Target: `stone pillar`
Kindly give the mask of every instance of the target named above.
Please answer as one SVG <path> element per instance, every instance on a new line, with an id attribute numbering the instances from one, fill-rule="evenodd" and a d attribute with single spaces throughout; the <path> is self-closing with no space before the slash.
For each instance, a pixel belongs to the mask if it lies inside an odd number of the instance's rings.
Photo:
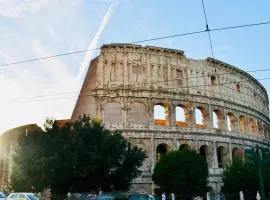
<path id="1" fill-rule="evenodd" d="M 217 152 L 216 145 L 216 141 L 213 141 L 213 158 L 212 167 L 214 168 L 218 168 L 218 163 Z"/>
<path id="2" fill-rule="evenodd" d="M 190 124 L 190 127 L 195 128 L 196 126 L 196 118 L 195 114 L 196 116 L 195 112 L 196 106 L 195 105 L 191 103 L 190 105 L 189 114 L 190 123 L 189 121 Z"/>
<path id="3" fill-rule="evenodd" d="M 232 157 L 232 147 L 231 142 L 228 143 L 229 147 L 229 160 L 231 164 L 233 160 Z M 226 164 L 227 164 L 227 163 L 226 162 Z"/>
<path id="4" fill-rule="evenodd" d="M 123 66 L 122 64 L 123 68 L 122 71 L 123 69 L 124 78 L 123 76 L 124 80 L 124 85 L 128 84 L 129 79 L 128 74 L 128 60 L 126 55 L 124 53 L 123 60 Z"/>
<path id="5" fill-rule="evenodd" d="M 151 138 L 151 143 L 152 147 L 151 150 L 152 148 L 151 162 L 151 173 L 153 173 L 156 161 L 156 149 L 155 148 L 153 134 Z"/>
<path id="6" fill-rule="evenodd" d="M 208 114 L 209 112 L 208 117 L 208 122 L 206 123 L 206 127 L 209 128 L 213 128 L 213 115 L 212 111 L 213 113 L 212 108 L 209 104 L 208 106 Z"/>
<path id="7" fill-rule="evenodd" d="M 171 104 L 170 107 L 171 108 L 170 111 L 170 124 L 169 124 L 171 128 L 174 128 L 176 125 L 176 112 L 175 108 L 176 108 L 174 104 Z"/>

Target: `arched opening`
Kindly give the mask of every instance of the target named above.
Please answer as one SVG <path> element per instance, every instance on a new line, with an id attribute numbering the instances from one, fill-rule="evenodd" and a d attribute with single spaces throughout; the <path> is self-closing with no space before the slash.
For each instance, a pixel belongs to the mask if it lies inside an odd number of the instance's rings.
<path id="1" fill-rule="evenodd" d="M 221 146 L 217 148 L 217 152 L 218 166 L 220 168 L 224 168 L 226 164 L 226 151 L 224 147 L 222 146 Z"/>
<path id="2" fill-rule="evenodd" d="M 232 158 L 233 162 L 237 160 L 241 160 L 242 158 L 242 153 L 240 149 L 236 147 L 234 149 L 233 147 L 232 154 Z"/>
<path id="3" fill-rule="evenodd" d="M 182 144 L 181 146 L 180 144 L 179 151 L 187 150 L 191 150 L 191 147 L 187 144 Z"/>
<path id="4" fill-rule="evenodd" d="M 187 117 L 186 109 L 183 105 L 179 105 L 177 106 L 176 106 L 175 110 L 176 122 L 176 126 L 186 127 L 187 125 L 186 119 Z"/>
<path id="5" fill-rule="evenodd" d="M 208 167 L 208 168 L 212 168 L 212 159 L 211 152 L 208 147 L 207 145 L 202 145 L 199 150 L 200 151 L 200 155 L 207 161 Z"/>
<path id="6" fill-rule="evenodd" d="M 263 135 L 263 126 L 261 122 L 259 120 L 257 123 L 258 131 L 258 133 L 261 135 Z"/>
<path id="7" fill-rule="evenodd" d="M 154 117 L 155 125 L 164 126 L 168 125 L 169 123 L 169 118 L 168 120 L 169 114 L 169 110 L 168 106 L 166 106 L 163 104 L 156 104 L 154 107 Z"/>
<path id="8" fill-rule="evenodd" d="M 249 129 L 251 133 L 256 133 L 256 124 L 254 119 L 252 118 L 250 118 L 249 121 Z"/>
<path id="9" fill-rule="evenodd" d="M 201 146 L 199 150 L 200 150 L 200 154 L 206 161 L 207 159 L 207 147 L 208 146 L 204 145 L 202 146 Z"/>
<path id="10" fill-rule="evenodd" d="M 168 145 L 163 143 L 161 144 L 159 144 L 156 149 L 156 161 L 159 162 L 159 161 L 162 156 L 167 154 L 168 150 Z"/>
<path id="11" fill-rule="evenodd" d="M 212 117 L 213 123 L 213 128 L 217 128 L 218 129 L 222 128 L 222 124 L 221 122 L 222 118 L 222 114 L 221 111 L 220 111 L 216 109 L 215 110 L 214 109 L 212 113 L 213 119 Z"/>
<path id="12" fill-rule="evenodd" d="M 227 129 L 229 131 L 235 130 L 236 120 L 236 119 L 233 113 L 230 112 L 226 115 Z"/>
<path id="13" fill-rule="evenodd" d="M 195 118 L 196 128 L 204 128 L 205 126 L 205 109 L 202 107 L 197 107 L 195 110 Z"/>
<path id="14" fill-rule="evenodd" d="M 268 132 L 267 127 L 264 123 L 263 128 L 263 133 L 266 139 L 268 139 Z"/>
<path id="15" fill-rule="evenodd" d="M 211 79 L 211 83 L 212 85 L 216 85 L 217 83 L 216 76 L 213 76 L 212 74 Z"/>
<path id="16" fill-rule="evenodd" d="M 239 93 L 240 91 L 240 84 L 238 84 L 240 83 L 236 84 L 236 89 Z"/>
<path id="17" fill-rule="evenodd" d="M 243 131 L 243 133 L 246 129 L 246 120 L 245 116 L 241 115 L 239 118 L 239 125 L 240 131 Z"/>

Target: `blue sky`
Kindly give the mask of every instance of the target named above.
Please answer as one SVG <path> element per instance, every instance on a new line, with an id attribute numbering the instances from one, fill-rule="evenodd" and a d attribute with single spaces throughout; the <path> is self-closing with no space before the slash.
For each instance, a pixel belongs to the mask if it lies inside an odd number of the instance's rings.
<path id="1" fill-rule="evenodd" d="M 201 0 L 67 0 L 0 0 L 0 64 L 90 48 L 98 47 L 104 43 L 116 43 L 129 42 L 168 35 L 204 30 L 205 24 Z M 87 64 L 91 58 L 99 52 L 88 52 L 68 56 L 39 61 L 1 67 L 0 80 L 1 101 L 0 108 L 0 132 L 10 128 L 29 123 L 36 123 L 40 124 L 48 117 L 52 116 L 57 119 L 70 117 L 76 100 Z M 216 32 L 211 33 L 215 58 L 231 64 L 247 71 L 270 68 L 270 63 L 268 58 L 270 43 L 269 37 L 270 33 L 270 25 L 263 25 L 254 27 Z M 265 0 L 260 2 L 239 0 L 240 1 L 228 0 L 224 1 L 204 0 L 210 29 L 214 28 L 270 21 L 270 2 Z M 148 42 L 141 45 L 153 45 L 184 50 L 187 57 L 202 59 L 211 55 L 207 33 L 197 35 L 180 37 Z M 270 77 L 270 71 L 251 73 L 258 79 Z M 260 81 L 270 94 L 270 80 Z"/>

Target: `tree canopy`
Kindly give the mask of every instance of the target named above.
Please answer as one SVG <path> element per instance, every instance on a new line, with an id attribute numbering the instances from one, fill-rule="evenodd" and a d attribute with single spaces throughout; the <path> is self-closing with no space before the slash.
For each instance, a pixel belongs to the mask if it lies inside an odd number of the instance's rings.
<path id="1" fill-rule="evenodd" d="M 256 193 L 260 188 L 258 174 L 258 169 L 257 167 L 250 164 L 249 163 L 239 159 L 240 160 L 234 160 L 232 164 L 227 167 L 223 172 L 223 181 L 224 185 L 223 188 L 223 192 L 229 194 L 235 193 L 239 193 L 239 191 L 243 191 L 246 194 L 256 194 Z M 270 170 L 269 166 L 265 166 L 261 169 L 263 170 L 264 179 L 265 191 L 269 191 L 270 181 Z"/>
<path id="2" fill-rule="evenodd" d="M 111 131 L 107 129 L 101 124 L 93 120 L 86 116 L 82 116 L 79 120 L 67 123 L 61 127 L 57 122 L 47 123 L 52 126 L 47 126 L 44 131 L 39 131 L 29 132 L 27 136 L 22 136 L 19 140 L 14 159 L 14 166 L 11 181 L 13 188 L 17 191 L 29 191 L 33 186 L 37 191 L 41 191 L 42 187 L 51 187 L 54 193 L 67 193 L 71 188 L 75 192 L 84 192 L 101 187 L 105 192 L 112 184 L 116 190 L 128 190 L 132 180 L 140 173 L 139 168 L 146 157 L 146 153 L 141 149 L 133 145 L 124 138 L 119 131 Z"/>
<path id="3" fill-rule="evenodd" d="M 208 168 L 206 160 L 199 154 L 194 151 L 184 150 L 180 151 L 174 151 L 167 154 L 161 157 L 160 161 L 156 164 L 152 178 L 155 183 L 160 187 L 158 191 L 169 193 L 173 193 L 179 197 L 189 197 L 203 194 L 208 190 L 207 184 L 208 172 Z"/>

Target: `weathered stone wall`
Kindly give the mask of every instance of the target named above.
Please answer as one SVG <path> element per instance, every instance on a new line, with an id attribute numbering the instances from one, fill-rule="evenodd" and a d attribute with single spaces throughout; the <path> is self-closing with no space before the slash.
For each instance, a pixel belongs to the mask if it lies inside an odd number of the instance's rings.
<path id="1" fill-rule="evenodd" d="M 263 147 L 269 147 L 270 134 L 269 105 L 268 97 L 265 89 L 258 81 L 244 71 L 223 62 L 210 58 L 203 60 L 195 60 L 186 58 L 183 51 L 148 46 L 144 47 L 130 44 L 111 44 L 102 46 L 100 54 L 91 64 L 72 116 L 72 120 L 85 113 L 100 119 L 108 128 L 122 130 L 124 136 L 128 138 L 131 142 L 146 150 L 148 157 L 142 167 L 142 175 L 135 180 L 131 190 L 152 192 L 154 186 L 151 180 L 151 173 L 163 150 L 168 151 L 186 148 L 194 149 L 202 154 L 208 162 L 210 174 L 209 182 L 215 191 L 219 191 L 221 184 L 221 173 L 223 167 L 233 161 L 236 156 L 244 159 L 243 153 L 246 149 L 259 145 Z M 165 119 L 154 118 L 155 105 L 161 106 L 164 110 Z M 185 121 L 177 121 L 176 108 L 184 109 Z M 199 110 L 202 114 L 202 123 L 198 123 L 195 114 Z"/>

